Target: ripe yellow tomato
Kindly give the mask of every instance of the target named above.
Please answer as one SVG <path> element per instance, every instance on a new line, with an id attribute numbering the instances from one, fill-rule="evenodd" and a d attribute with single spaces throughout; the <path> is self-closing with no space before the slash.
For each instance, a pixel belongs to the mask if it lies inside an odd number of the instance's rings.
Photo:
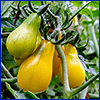
<path id="1" fill-rule="evenodd" d="M 83 66 L 79 58 L 78 57 L 77 51 L 75 47 L 71 44 L 68 43 L 65 47 L 64 53 L 66 58 L 67 66 L 68 76 L 69 84 L 70 88 L 74 88 L 78 87 L 84 82 L 85 78 L 85 71 Z M 60 67 L 59 74 L 59 78 L 61 82 L 62 83 L 63 83 L 62 70 L 62 64 Z"/>
<path id="2" fill-rule="evenodd" d="M 52 77 L 52 68 L 53 58 L 55 47 L 50 41 L 42 40 L 42 41 L 36 51 L 30 56 L 26 59 L 25 60 L 21 65 L 19 69 L 17 78 L 19 87 L 25 91 L 30 90 L 28 91 L 34 92 L 38 92 L 45 91 L 49 85 Z"/>

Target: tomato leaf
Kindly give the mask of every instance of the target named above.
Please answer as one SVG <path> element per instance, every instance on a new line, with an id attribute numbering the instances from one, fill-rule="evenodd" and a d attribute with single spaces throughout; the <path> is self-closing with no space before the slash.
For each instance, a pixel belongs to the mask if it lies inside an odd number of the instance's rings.
<path id="1" fill-rule="evenodd" d="M 10 70 L 12 68 L 17 66 L 17 65 L 14 60 L 13 58 L 8 52 L 6 48 L 5 40 L 4 42 L 3 40 L 2 47 L 2 61 L 4 65 L 5 65 L 8 70 Z"/>
<path id="2" fill-rule="evenodd" d="M 8 10 L 12 9 L 10 7 L 10 3 L 14 3 L 14 1 L 5 1 L 7 2 L 3 1 L 2 0 L 3 4 L 1 7 L 1 18 L 5 18 L 9 17 L 10 13 L 10 11 Z"/>
<path id="3" fill-rule="evenodd" d="M 77 6 L 79 8 L 81 5 L 82 7 L 82 1 L 70 1 L 75 5 L 73 6 Z"/>
<path id="4" fill-rule="evenodd" d="M 89 17 L 89 18 L 93 20 L 93 15 L 90 9 L 86 8 L 85 8 L 79 13 L 84 14 Z"/>
<path id="5" fill-rule="evenodd" d="M 41 1 L 31 1 L 32 4 L 39 6 L 41 5 Z M 28 4 L 28 1 L 21 1 L 20 4 L 20 6 L 23 6 L 24 4 Z M 19 1 L 16 1 L 17 4 Z"/>
<path id="6" fill-rule="evenodd" d="M 8 27 L 9 29 L 13 30 L 17 27 L 22 23 L 22 20 L 18 20 L 16 23 L 16 26 L 14 26 L 14 20 L 10 17 L 8 18 L 1 18 L 1 27 L 4 28 Z"/>
<path id="7" fill-rule="evenodd" d="M 1 18 L 1 27 L 3 28 L 3 32 L 11 32 L 20 25 L 23 21 L 19 19 L 18 21 L 17 19 L 16 26 L 14 26 L 14 20 L 10 17 L 8 18 Z"/>
<path id="8" fill-rule="evenodd" d="M 99 10 L 93 10 L 92 13 L 93 13 L 93 17 L 99 17 Z"/>
<path id="9" fill-rule="evenodd" d="M 60 7 L 61 9 L 64 3 L 64 1 L 61 2 L 55 1 L 51 4 L 53 5 L 50 5 L 50 10 L 55 14 Z"/>
<path id="10" fill-rule="evenodd" d="M 25 92 L 22 91 L 24 90 L 17 91 L 11 88 L 11 86 L 7 83 L 6 82 L 6 86 L 8 89 L 12 94 L 15 98 L 16 99 L 39 99 L 35 94 L 29 91 Z"/>
<path id="11" fill-rule="evenodd" d="M 52 86 L 58 83 L 59 82 L 59 78 L 58 75 L 53 78 L 52 79 L 49 86 Z"/>
<path id="12" fill-rule="evenodd" d="M 89 6 L 92 6 L 96 8 L 99 8 L 99 1 L 91 1 L 89 4 Z"/>
<path id="13" fill-rule="evenodd" d="M 46 91 L 46 94 L 51 96 L 55 96 L 55 93 L 52 88 L 48 87 Z"/>
<path id="14" fill-rule="evenodd" d="M 87 25 L 88 25 L 92 23 L 94 22 L 92 21 L 82 21 L 82 24 Z"/>

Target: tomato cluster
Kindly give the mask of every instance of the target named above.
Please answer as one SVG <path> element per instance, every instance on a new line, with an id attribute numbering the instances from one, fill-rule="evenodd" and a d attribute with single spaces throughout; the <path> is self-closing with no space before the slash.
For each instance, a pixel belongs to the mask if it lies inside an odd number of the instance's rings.
<path id="1" fill-rule="evenodd" d="M 59 80 L 60 78 L 61 83 L 63 83 L 62 67 L 62 63 L 58 53 L 55 48 L 55 45 L 59 45 L 60 42 L 64 40 L 65 37 L 62 36 L 62 33 L 60 33 L 58 38 L 58 42 L 49 41 L 53 39 L 42 39 L 41 36 L 39 29 L 41 22 L 42 18 L 40 16 L 41 13 L 43 13 L 43 9 L 45 8 L 45 6 L 42 10 L 37 13 L 33 13 L 17 28 L 11 33 L 10 34 L 7 39 L 6 46 L 9 52 L 14 58 L 15 62 L 20 66 L 18 73 L 18 77 L 17 78 L 19 87 L 25 91 L 30 90 L 28 91 L 37 92 L 45 91 L 49 85 L 53 76 L 59 75 Z M 70 87 L 73 88 L 80 86 L 84 81 L 85 79 L 85 73 L 84 68 L 79 59 L 78 56 L 76 48 L 71 44 L 70 43 L 66 43 L 68 44 L 64 46 L 64 45 L 61 46 L 66 58 L 68 74 L 68 78 Z M 52 28 L 53 35 L 51 37 L 60 30 L 57 27 L 54 31 Z M 50 34 L 48 33 L 47 33 L 48 35 Z"/>

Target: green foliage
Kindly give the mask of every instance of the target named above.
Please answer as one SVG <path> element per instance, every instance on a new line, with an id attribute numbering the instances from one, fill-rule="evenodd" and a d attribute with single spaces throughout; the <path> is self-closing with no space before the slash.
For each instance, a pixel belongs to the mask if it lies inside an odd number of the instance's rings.
<path id="1" fill-rule="evenodd" d="M 88 25 L 94 22 L 92 21 L 82 21 L 82 24 L 86 25 L 84 24 Z"/>
<path id="2" fill-rule="evenodd" d="M 15 1 L 9 1 L 11 2 L 8 1 L 4 2 L 6 1 L 2 1 L 1 14 L 1 27 L 2 27 L 4 32 L 8 32 L 12 31 L 17 27 L 23 22 L 22 20 L 18 20 L 16 24 L 16 26 L 14 26 L 14 19 L 13 21 L 11 15 L 10 17 L 11 13 L 10 15 L 11 8 L 11 4 L 15 3 L 13 2 Z"/>
<path id="3" fill-rule="evenodd" d="M 22 20 L 18 20 L 16 24 L 16 26 L 14 26 L 14 19 L 13 21 L 11 17 L 7 17 L 9 18 L 2 18 L 1 21 L 1 26 L 3 29 L 3 31 L 7 32 L 12 31 L 22 23 Z"/>
<path id="4" fill-rule="evenodd" d="M 74 5 L 75 6 L 79 7 L 77 8 L 81 7 L 83 2 L 81 1 L 71 1 Z"/>
<path id="5" fill-rule="evenodd" d="M 51 4 L 50 9 L 54 14 L 56 13 L 58 9 L 62 7 L 64 3 L 64 1 L 60 2 L 59 1 L 55 1 Z M 54 9 L 55 9 L 55 10 L 54 11 Z"/>
<path id="6" fill-rule="evenodd" d="M 93 13 L 93 17 L 99 17 L 99 10 L 93 10 L 92 13 Z"/>
<path id="7" fill-rule="evenodd" d="M 90 6 L 97 8 L 99 8 L 99 1 L 91 1 L 89 5 Z"/>
<path id="8" fill-rule="evenodd" d="M 39 6 L 41 5 L 41 1 L 36 2 L 38 1 L 31 1 L 32 4 Z M 22 5 L 27 4 L 28 1 L 21 1 L 20 4 L 20 6 L 24 6 Z M 17 4 L 19 1 L 16 1 Z"/>
<path id="9" fill-rule="evenodd" d="M 83 46 L 85 45 L 88 38 L 89 38 L 89 42 L 86 47 L 87 48 L 82 49 L 78 49 L 79 56 L 80 55 L 82 55 L 84 59 L 83 64 L 85 66 L 86 72 L 86 81 L 88 80 L 99 71 L 99 59 L 96 54 L 95 48 L 94 47 L 94 43 L 90 32 L 88 27 L 91 23 L 94 27 L 95 35 L 99 46 L 99 1 L 90 1 L 89 5 L 86 7 L 79 13 L 81 16 L 77 26 L 74 24 L 72 24 L 71 28 L 70 26 L 68 30 L 72 30 L 72 29 L 79 33 L 80 39 L 79 45 L 78 43 L 77 46 Z M 59 78 L 60 77 L 56 76 L 54 78 L 53 77 L 49 86 L 45 92 L 37 93 L 33 93 L 29 91 L 25 92 L 22 90 L 20 90 L 18 91 L 12 88 L 11 88 L 10 84 L 6 83 L 6 86 L 7 88 L 10 92 L 12 96 L 15 96 L 12 98 L 19 99 L 38 99 L 38 97 L 41 99 L 63 99 L 63 85 L 59 82 Z M 3 33 L 12 31 L 22 23 L 24 21 L 20 18 L 18 19 L 16 23 L 16 26 L 14 26 L 14 19 L 11 18 L 15 17 L 11 15 L 12 8 L 11 8 L 10 4 L 11 2 L 14 7 L 18 7 L 15 5 L 17 5 L 19 1 L 2 1 L 1 14 L 1 26 L 3 29 Z M 59 13 L 59 15 L 62 19 L 62 23 L 64 22 L 66 18 L 66 13 L 65 15 L 64 10 L 68 12 L 69 18 L 76 12 L 84 5 L 84 2 L 82 1 L 52 1 L 50 6 L 49 7 L 51 11 L 55 14 L 59 8 L 62 8 Z M 1 60 L 5 66 L 10 72 L 11 68 L 13 72 L 12 71 L 13 76 L 17 76 L 18 71 L 19 67 L 15 62 L 13 58 L 8 52 L 5 45 L 6 41 L 6 38 L 4 38 L 2 44 L 2 55 Z M 97 97 L 98 99 L 99 91 L 99 79 L 97 79 L 97 80 L 90 85 L 89 84 L 88 91 L 90 98 L 94 98 Z M 31 3 L 37 6 L 37 7 L 41 5 L 41 1 L 31 1 Z M 78 94 L 71 98 L 74 99 L 79 99 L 80 97 L 80 93 L 78 93 Z M 22 5 L 29 3 L 26 1 L 21 1 L 19 6 L 24 6 Z M 5 74 L 1 73 L 1 77 L 3 78 L 6 78 Z M 3 96 L 3 92 L 1 92 L 1 98 L 3 99 L 7 98 Z M 43 1 L 44 3 L 45 4 L 49 2 L 50 1 Z M 50 15 L 49 15 L 45 18 L 49 19 L 50 17 Z M 94 94 L 93 97 L 91 97 L 91 94 Z M 78 15 L 75 17 L 78 18 Z M 87 2 L 86 0 L 85 4 Z M 50 19 L 53 20 L 53 18 Z M 26 16 L 25 19 L 27 18 Z M 95 95 L 97 96 L 94 96 Z"/>
<path id="10" fill-rule="evenodd" d="M 6 82 L 6 86 L 15 98 L 16 99 L 39 99 L 34 93 L 27 91 L 28 92 L 23 92 L 23 90 L 17 91 L 12 89 L 10 85 L 7 83 Z"/>
<path id="11" fill-rule="evenodd" d="M 91 10 L 87 8 L 84 8 L 81 12 L 81 14 L 85 14 L 87 16 L 92 20 L 93 20 L 93 16 Z"/>
<path id="12" fill-rule="evenodd" d="M 2 48 L 3 49 L 2 54 L 2 61 L 8 70 L 10 70 L 12 68 L 17 66 L 17 65 L 14 60 L 13 58 L 8 52 L 6 48 L 5 41 L 3 41 Z"/>
<path id="13" fill-rule="evenodd" d="M 59 81 L 59 79 L 58 75 L 54 77 L 51 81 L 50 85 L 49 86 L 57 85 Z"/>
<path id="14" fill-rule="evenodd" d="M 13 1 L 8 2 L 10 1 L 2 1 L 3 4 L 1 8 L 1 18 L 5 18 L 9 17 L 10 11 L 9 11 L 11 6 L 10 5 L 11 2 L 13 4 L 15 2 Z"/>

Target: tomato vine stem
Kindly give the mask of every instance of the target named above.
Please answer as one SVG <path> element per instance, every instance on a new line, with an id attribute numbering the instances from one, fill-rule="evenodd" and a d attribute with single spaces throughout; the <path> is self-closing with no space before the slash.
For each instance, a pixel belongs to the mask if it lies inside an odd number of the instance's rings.
<path id="1" fill-rule="evenodd" d="M 68 99 L 69 98 L 70 98 L 74 95 L 78 93 L 84 89 L 89 85 L 95 80 L 99 77 L 99 73 L 96 74 L 96 75 L 91 78 L 85 83 L 79 87 L 74 89 L 70 91 Z"/>
<path id="2" fill-rule="evenodd" d="M 99 95 L 89 93 L 90 100 L 91 99 L 99 99 Z"/>
<path id="3" fill-rule="evenodd" d="M 98 44 L 95 33 L 94 27 L 91 23 L 88 27 L 89 27 L 89 30 L 93 40 L 96 53 L 98 58 L 99 58 L 99 48 Z"/>
<path id="4" fill-rule="evenodd" d="M 5 78 L 1 78 L 1 83 L 8 82 L 9 83 L 13 83 L 17 82 L 17 77 L 13 77 L 15 78 L 9 78 L 11 79 Z"/>
<path id="5" fill-rule="evenodd" d="M 85 99 L 86 95 L 88 91 L 88 87 L 90 86 L 88 86 L 82 91 L 81 92 L 79 100 L 80 99 Z"/>
<path id="6" fill-rule="evenodd" d="M 1 33 L 1 38 L 7 38 L 9 34 L 10 33 Z"/>
<path id="7" fill-rule="evenodd" d="M 69 96 L 69 92 L 70 90 L 68 78 L 67 67 L 66 59 L 63 51 L 61 47 L 61 45 L 55 45 L 56 49 L 58 53 L 62 63 L 62 67 L 63 79 L 63 99 L 67 99 L 67 96 Z"/>
<path id="8" fill-rule="evenodd" d="M 98 73 L 87 81 L 87 82 L 80 86 L 80 87 L 70 90 L 68 78 L 67 67 L 66 59 L 63 51 L 61 47 L 61 45 L 55 45 L 56 49 L 58 53 L 62 63 L 62 67 L 63 79 L 63 99 L 69 99 L 74 95 L 78 93 L 83 90 L 95 80 L 99 77 L 99 73 Z"/>
<path id="9" fill-rule="evenodd" d="M 90 3 L 90 1 L 87 3 L 74 14 L 67 22 L 62 25 L 62 31 L 64 28 L 67 24 L 68 23 L 81 11 L 83 9 Z"/>
<path id="10" fill-rule="evenodd" d="M 6 68 L 2 62 L 1 63 L 1 71 L 5 74 L 7 78 L 13 78 L 13 77 L 10 73 Z M 19 90 L 18 84 L 16 83 L 12 83 L 11 85 L 17 90 Z"/>
<path id="11" fill-rule="evenodd" d="M 67 23 L 71 21 L 77 14 L 87 6 L 90 2 L 91 1 L 87 2 L 84 6 L 81 7 L 83 8 L 81 8 L 69 19 Z"/>

